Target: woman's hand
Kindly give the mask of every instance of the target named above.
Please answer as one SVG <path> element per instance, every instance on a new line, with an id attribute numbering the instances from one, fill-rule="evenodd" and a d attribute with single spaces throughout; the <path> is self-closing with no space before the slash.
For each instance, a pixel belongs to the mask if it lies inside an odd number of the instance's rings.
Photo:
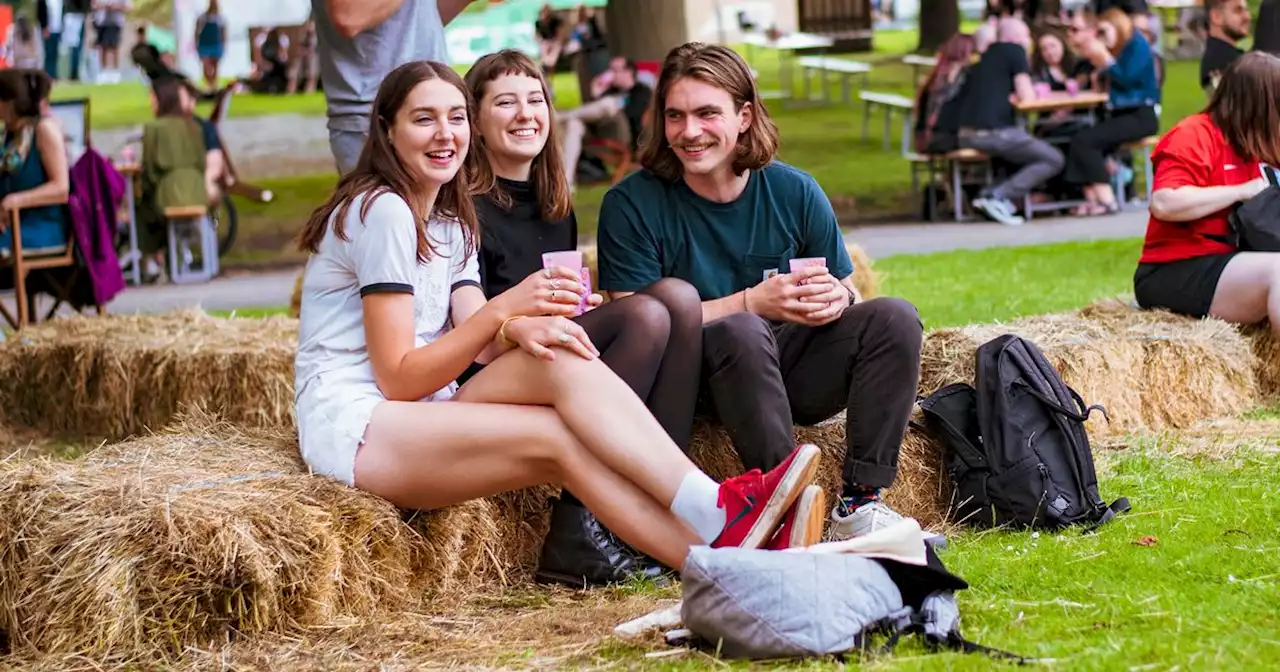
<path id="1" fill-rule="evenodd" d="M 1240 191 L 1239 200 L 1241 202 L 1249 200 L 1271 186 L 1269 180 L 1265 177 L 1257 177 L 1250 181 L 1239 186 Z"/>
<path id="2" fill-rule="evenodd" d="M 587 298 L 587 304 L 586 311 L 592 310 L 603 304 L 603 296 L 597 293 L 592 293 Z"/>
<path id="3" fill-rule="evenodd" d="M 15 192 L 7 195 L 0 199 L 0 209 L 6 213 L 25 207 L 25 195 L 21 192 Z"/>
<path id="4" fill-rule="evenodd" d="M 576 313 L 585 288 L 580 284 L 580 271 L 561 267 L 536 271 L 520 283 L 491 300 L 504 316 L 572 316 Z"/>
<path id="5" fill-rule="evenodd" d="M 552 361 L 556 358 L 552 348 L 559 347 L 567 349 L 589 360 L 595 359 L 599 353 L 582 327 L 576 323 L 563 317 L 535 317 L 509 321 L 504 331 L 505 338 L 535 357 L 547 361 Z"/>

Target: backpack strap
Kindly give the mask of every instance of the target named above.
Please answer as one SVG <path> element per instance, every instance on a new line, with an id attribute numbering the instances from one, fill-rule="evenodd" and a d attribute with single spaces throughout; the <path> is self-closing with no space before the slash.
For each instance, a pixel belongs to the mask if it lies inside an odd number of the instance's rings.
<path id="1" fill-rule="evenodd" d="M 1094 410 L 1100 410 L 1110 423 L 1109 417 L 1106 413 L 1105 408 L 1099 405 L 1085 406 L 1083 400 L 1075 391 L 1068 388 L 1081 407 L 1082 411 L 1075 411 L 1064 406 L 1056 400 L 1049 397 L 1041 391 L 1034 388 L 1023 379 L 1019 378 L 1015 383 L 1023 388 L 1052 409 L 1074 420 L 1081 422 L 1086 422 Z"/>
<path id="2" fill-rule="evenodd" d="M 981 653 L 995 659 L 1011 662 L 1023 666 L 1037 661 L 1030 659 L 1022 655 L 985 646 L 966 639 L 953 629 L 944 640 L 933 636 L 925 637 L 926 646 L 934 651 L 943 650 L 952 650 L 967 654 L 974 653 Z"/>
<path id="3" fill-rule="evenodd" d="M 1130 504 L 1126 497 L 1120 497 L 1113 501 L 1113 503 L 1104 510 L 1100 518 L 1095 522 L 1086 527 L 1081 534 L 1091 534 L 1097 531 L 1099 527 L 1113 520 L 1117 515 L 1131 510 Z"/>

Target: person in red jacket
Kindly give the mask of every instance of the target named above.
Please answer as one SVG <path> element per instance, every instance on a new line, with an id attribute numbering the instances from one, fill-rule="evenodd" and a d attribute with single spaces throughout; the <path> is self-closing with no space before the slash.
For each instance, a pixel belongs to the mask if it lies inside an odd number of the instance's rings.
<path id="1" fill-rule="evenodd" d="M 1154 179 L 1149 221 L 1143 251 L 1133 280 L 1137 302 L 1144 308 L 1160 308 L 1195 317 L 1211 316 L 1235 323 L 1252 324 L 1269 317 L 1274 329 L 1280 329 L 1280 253 L 1241 252 L 1227 242 L 1230 209 L 1266 189 L 1270 184 L 1263 171 L 1280 163 L 1280 57 L 1261 52 L 1251 52 L 1237 59 L 1226 70 L 1205 111 L 1182 120 L 1164 136 L 1152 152 Z"/>

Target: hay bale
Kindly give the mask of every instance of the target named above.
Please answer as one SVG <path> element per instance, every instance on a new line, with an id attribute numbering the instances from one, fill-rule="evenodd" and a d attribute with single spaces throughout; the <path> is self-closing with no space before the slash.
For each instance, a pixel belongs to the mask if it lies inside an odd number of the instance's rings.
<path id="1" fill-rule="evenodd" d="M 162 433 L 102 448 L 77 461 L 26 460 L 0 463 L 0 624 L 14 651 L 95 655 L 142 651 L 177 652 L 188 646 L 210 646 L 231 637 L 290 632 L 347 617 L 369 617 L 419 605 L 420 600 L 447 601 L 513 573 L 503 560 L 500 513 L 520 493 L 410 516 L 408 521 L 386 501 L 307 472 L 298 457 L 296 438 L 290 430 L 242 429 L 196 412 Z"/>
<path id="2" fill-rule="evenodd" d="M 869 256 L 860 246 L 854 243 L 847 243 L 846 249 L 854 265 L 853 282 L 863 299 L 872 299 L 880 295 L 879 286 L 879 277 Z"/>
<path id="3" fill-rule="evenodd" d="M 943 529 L 946 525 L 950 491 L 942 464 L 943 456 L 942 443 L 913 426 L 907 432 L 900 451 L 898 476 L 894 485 L 886 491 L 886 502 L 904 515 L 915 518 L 926 528 Z M 813 443 L 821 449 L 822 455 L 816 481 L 833 500 L 842 489 L 842 470 L 847 446 L 845 417 L 843 413 L 815 426 L 796 427 L 796 443 Z M 696 420 L 690 451 L 690 458 L 717 482 L 743 473 L 744 468 L 727 431 L 719 423 L 701 417 Z M 914 419 L 920 424 L 918 411 Z"/>
<path id="4" fill-rule="evenodd" d="M 300 318 L 300 314 L 302 299 L 302 291 L 305 269 L 299 271 L 294 283 L 291 295 L 289 311 L 289 316 L 296 319 Z"/>
<path id="5" fill-rule="evenodd" d="M 1257 382 L 1259 394 L 1263 401 L 1274 403 L 1280 399 L 1280 339 L 1276 339 L 1269 324 L 1265 322 L 1263 324 L 1244 327 L 1241 332 L 1250 344 L 1255 360 L 1254 376 Z"/>
<path id="6" fill-rule="evenodd" d="M 1142 418 L 1146 427 L 1155 428 L 1171 427 L 1184 428 L 1202 420 L 1236 415 L 1255 406 L 1260 400 L 1258 380 L 1254 377 L 1258 361 L 1249 342 L 1235 325 L 1216 319 L 1194 319 L 1161 310 L 1140 310 L 1123 301 L 1107 300 L 1086 307 L 1079 312 L 1082 317 L 1102 324 L 1119 339 L 1141 343 L 1145 355 L 1144 368 L 1139 384 L 1142 398 Z"/>
<path id="7" fill-rule="evenodd" d="M 72 317 L 30 327 L 0 344 L 0 403 L 9 425 L 33 428 L 51 435 L 116 440 L 168 425 L 182 405 L 202 405 L 228 421 L 249 426 L 291 428 L 294 424 L 293 362 L 296 349 L 297 321 L 281 316 L 266 318 L 216 318 L 195 310 L 152 315 Z"/>
<path id="8" fill-rule="evenodd" d="M 986 324 L 939 330 L 927 334 L 922 353 L 921 395 L 927 395 L 952 382 L 974 382 L 975 350 L 982 344 L 1004 333 L 1015 333 L 1034 342 L 1067 382 L 1090 404 L 1100 404 L 1107 408 L 1111 423 L 1096 415 L 1085 425 L 1091 436 L 1100 438 L 1149 428 L 1184 427 L 1199 420 L 1242 412 L 1257 403 L 1257 388 L 1252 376 L 1253 358 L 1247 344 L 1234 328 L 1217 320 L 1196 321 L 1162 312 L 1135 310 L 1118 301 L 1098 303 L 1073 313 L 1029 317 L 1002 324 Z"/>

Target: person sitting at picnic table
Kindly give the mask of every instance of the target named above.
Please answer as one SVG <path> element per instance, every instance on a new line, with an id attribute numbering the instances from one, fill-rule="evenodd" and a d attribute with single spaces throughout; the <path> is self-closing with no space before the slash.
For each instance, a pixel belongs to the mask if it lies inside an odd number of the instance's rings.
<path id="1" fill-rule="evenodd" d="M 177 77 L 167 77 L 152 82 L 152 104 L 156 118 L 143 127 L 140 185 L 136 201 L 139 247 L 148 260 L 144 265 L 144 274 L 149 281 L 157 277 L 163 265 L 163 254 L 167 244 L 167 221 L 164 215 L 165 208 L 207 206 L 206 146 L 201 126 L 192 118 L 185 100 L 185 83 Z"/>
<path id="2" fill-rule="evenodd" d="M 1100 121 L 1074 135 L 1068 147 L 1064 178 L 1070 183 L 1082 186 L 1085 202 L 1072 212 L 1077 216 L 1095 216 L 1117 213 L 1121 206 L 1111 184 L 1111 170 L 1106 157 L 1126 143 L 1137 141 L 1158 133 L 1159 120 L 1155 110 L 1161 99 L 1154 57 L 1146 38 L 1134 29 L 1130 17 L 1118 8 L 1114 7 L 1098 18 L 1097 35 L 1082 39 L 1076 48 L 1081 56 L 1089 60 L 1106 77 L 1109 99 Z"/>
<path id="3" fill-rule="evenodd" d="M 630 296 L 668 277 L 682 278 L 697 287 L 702 301 L 703 361 L 701 384 L 709 410 L 725 427 L 744 466 L 768 470 L 783 462 L 791 448 L 795 423 L 816 424 L 844 411 L 847 435 L 842 484 L 831 510 L 829 536 L 842 539 L 865 535 L 902 520 L 881 496 L 896 480 L 900 447 L 916 397 L 923 331 L 916 307 L 903 299 L 884 297 L 863 301 L 852 283 L 853 268 L 831 203 L 813 177 L 775 158 L 781 140 L 745 60 L 726 46 L 693 42 L 672 49 L 661 66 L 653 110 L 640 151 L 641 170 L 628 176 L 607 192 L 601 205 L 598 232 L 600 284 L 615 300 Z"/>
<path id="4" fill-rule="evenodd" d="M 1226 69 L 1204 112 L 1183 119 L 1164 135 L 1151 154 L 1154 176 L 1149 219 L 1143 250 L 1134 277 L 1135 298 L 1142 308 L 1166 310 L 1198 318 L 1210 316 L 1238 324 L 1254 324 L 1268 318 L 1273 332 L 1280 331 L 1280 253 L 1240 252 L 1228 242 L 1228 218 L 1235 206 L 1256 196 L 1270 185 L 1262 166 L 1280 166 L 1280 114 L 1275 101 L 1280 100 L 1280 58 L 1265 52 L 1250 52 L 1233 61 Z"/>
<path id="5" fill-rule="evenodd" d="M 1250 25 L 1252 18 L 1246 0 L 1206 0 L 1208 34 L 1200 64 L 1200 84 L 1207 96 L 1211 94 L 1226 67 L 1233 61 L 1245 52 L 1236 45 L 1249 36 Z"/>
<path id="6" fill-rule="evenodd" d="M 786 523 L 816 535 L 812 521 L 791 516 L 800 493 L 809 489 L 820 451 L 813 445 L 800 446 L 775 471 L 749 473 L 717 484 L 689 460 L 627 384 L 605 365 L 583 327 L 568 318 L 574 307 L 555 298 L 570 294 L 582 298 L 579 269 L 552 267 L 487 301 L 481 288 L 476 246 L 480 237 L 471 190 L 477 156 L 470 152 L 473 104 L 464 81 L 450 66 L 432 61 L 409 61 L 384 77 L 373 100 L 369 132 L 357 163 L 303 227 L 297 244 L 310 255 L 304 273 L 295 374 L 296 410 L 301 455 L 313 473 L 370 493 L 404 509 L 431 510 L 542 483 L 563 485 L 623 540 L 669 567 L 679 570 L 693 545 L 761 547 Z M 455 379 L 477 360 L 487 365 L 459 387 Z"/>
<path id="7" fill-rule="evenodd" d="M 976 150 L 992 158 L 1009 164 L 1016 170 L 1007 178 L 986 188 L 971 202 L 974 209 L 994 221 L 1009 225 L 1021 225 L 1025 220 L 1016 214 L 1018 201 L 1062 171 L 1063 153 L 1018 125 L 1013 101 L 1028 102 L 1037 98 L 1031 80 L 1027 53 L 1030 47 L 1030 31 L 1024 22 L 1015 18 L 1004 18 L 998 24 L 998 41 L 988 47 L 970 73 L 959 111 L 959 144 L 961 148 Z"/>
<path id="8" fill-rule="evenodd" d="M 948 40 L 938 51 L 936 63 L 918 92 L 913 110 L 915 151 L 924 154 L 945 154 L 958 148 L 957 134 L 959 121 L 959 107 L 976 45 L 974 36 L 958 33 Z"/>
<path id="9" fill-rule="evenodd" d="M 475 202 L 481 233 L 479 264 L 482 289 L 491 301 L 543 270 L 542 254 L 578 248 L 577 224 L 557 142 L 553 110 L 549 102 L 549 87 L 537 62 L 517 50 L 504 50 L 481 58 L 469 70 L 465 78 L 477 107 L 475 148 L 478 159 Z M 687 452 L 690 443 L 701 360 L 701 304 L 696 289 L 682 280 L 668 277 L 637 294 L 596 307 L 574 318 L 600 351 L 600 358 L 643 400 L 677 446 Z M 662 567 L 617 542 L 572 494 L 566 493 L 553 507 L 550 531 L 543 545 L 537 578 L 569 583 L 579 587 L 617 582 L 639 573 L 652 577 L 662 573 Z M 557 297 L 571 304 L 579 300 L 576 294 L 561 291 Z M 459 380 L 464 382 L 483 367 L 477 363 Z"/>
<path id="10" fill-rule="evenodd" d="M 0 69 L 0 120 L 4 127 L 2 151 L 0 155 L 0 256 L 11 259 L 13 251 L 12 217 L 18 212 L 21 234 L 20 241 L 24 256 L 65 248 L 69 234 L 69 213 L 65 205 L 70 187 L 67 157 L 62 129 L 55 119 L 42 113 L 53 83 L 43 69 Z"/>

